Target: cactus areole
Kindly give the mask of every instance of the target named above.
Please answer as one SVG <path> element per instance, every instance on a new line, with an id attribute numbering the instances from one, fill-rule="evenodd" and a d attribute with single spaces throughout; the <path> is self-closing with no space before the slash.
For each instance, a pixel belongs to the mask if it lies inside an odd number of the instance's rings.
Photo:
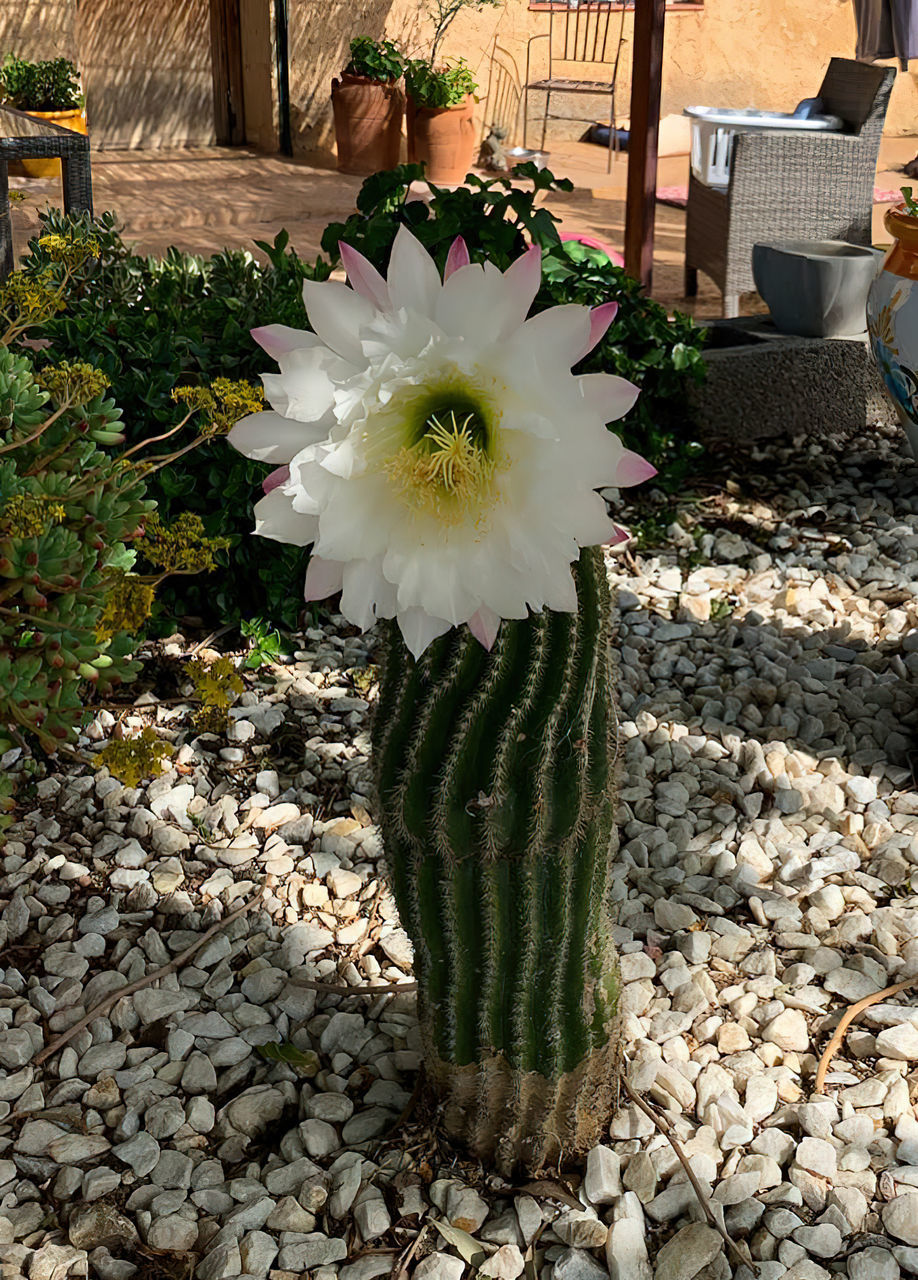
<path id="1" fill-rule="evenodd" d="M 379 817 L 395 901 L 414 949 L 426 1075 L 448 1132 L 505 1174 L 518 1165 L 533 1170 L 583 1152 L 599 1140 L 615 1099 L 618 980 L 609 913 L 609 872 L 614 843 L 615 720 L 612 691 L 608 587 L 600 544 L 622 539 L 597 488 L 638 483 L 654 470 L 605 428 L 635 400 L 636 388 L 609 374 L 574 376 L 570 368 L 598 341 L 614 317 L 614 307 L 561 306 L 525 319 L 539 285 L 540 255 L 533 248 L 502 274 L 489 263 L 471 264 L 462 240 L 453 243 L 442 280 L 427 253 L 404 227 L 398 232 L 386 279 L 364 258 L 341 246 L 350 282 L 308 283 L 303 289 L 313 333 L 270 326 L 255 335 L 281 367 L 264 382 L 273 409 L 237 423 L 229 438 L 244 454 L 277 464 L 256 509 L 258 534 L 313 548 L 304 590 L 308 600 L 341 591 L 341 613 L 364 629 L 381 619 L 383 663 L 372 739 Z"/>

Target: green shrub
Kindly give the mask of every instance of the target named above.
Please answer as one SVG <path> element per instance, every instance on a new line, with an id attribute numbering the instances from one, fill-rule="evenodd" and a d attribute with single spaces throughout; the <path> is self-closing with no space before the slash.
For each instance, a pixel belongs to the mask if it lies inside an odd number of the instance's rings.
<path id="1" fill-rule="evenodd" d="M 223 377 L 257 379 L 271 363 L 249 334 L 252 327 L 277 322 L 303 327 L 302 283 L 305 278 L 328 276 L 328 266 L 310 267 L 286 249 L 287 235 L 283 231 L 272 245 L 262 245 L 270 260 L 262 267 L 246 251 L 228 250 L 206 259 L 169 250 L 162 260 L 140 257 L 123 244 L 112 213 L 97 220 L 64 218 L 57 210 L 44 214 L 42 237 L 76 228 L 94 236 L 102 253 L 74 274 L 66 312 L 34 331 L 51 341 L 54 358 L 86 359 L 105 372 L 122 409 L 129 442 L 170 429 L 185 415 L 171 397 L 177 383 L 204 384 Z M 148 491 L 164 520 L 171 521 L 187 510 L 201 517 L 206 535 L 229 540 L 217 556 L 219 571 L 212 579 L 174 578 L 159 593 L 163 608 L 175 617 L 192 615 L 215 627 L 258 615 L 289 628 L 296 625 L 302 609 L 303 551 L 252 537 L 253 507 L 268 467 L 246 460 L 218 438 L 150 478 Z M 48 267 L 40 240 L 32 240 L 23 268 L 34 279 Z"/>
<path id="2" fill-rule="evenodd" d="M 74 64 L 64 58 L 35 62 L 30 62 L 9 53 L 0 66 L 0 97 L 7 106 L 24 111 L 65 111 L 79 108 L 83 101 Z"/>
<path id="3" fill-rule="evenodd" d="M 414 60 L 408 63 L 405 69 L 406 90 L 417 106 L 428 108 L 445 108 L 462 104 L 468 95 L 474 93 L 478 87 L 471 70 L 461 57 L 452 65 L 436 69 L 424 60 Z"/>
<path id="4" fill-rule="evenodd" d="M 349 60 L 344 73 L 365 77 L 374 81 L 389 83 L 399 80 L 403 75 L 405 63 L 401 54 L 392 40 L 377 41 L 367 36 L 358 36 L 350 41 Z"/>
<path id="5" fill-rule="evenodd" d="M 602 254 L 574 242 L 561 242 L 555 225 L 557 218 L 535 203 L 539 192 L 573 190 L 570 180 L 558 180 L 548 171 L 529 164 L 516 167 L 514 175 L 532 180 L 532 190 L 516 188 L 508 178 L 470 179 L 470 188 L 434 189 L 430 203 L 407 200 L 410 183 L 422 174 L 419 166 L 408 165 L 367 178 L 357 199 L 358 212 L 345 222 L 328 226 L 321 247 L 336 262 L 340 240 L 357 249 L 384 272 L 398 227 L 405 224 L 429 251 L 442 271 L 453 239 L 462 234 L 474 262 L 488 259 L 504 269 L 533 241 L 543 249 L 543 282 L 535 303 L 535 310 L 572 302 L 594 306 L 611 301 L 619 302 L 619 312 L 604 338 L 582 364 L 581 372 L 603 371 L 615 373 L 640 385 L 642 393 L 630 413 L 610 426 L 633 448 L 659 467 L 662 482 L 677 485 L 700 448 L 689 436 L 681 406 L 687 380 L 702 380 L 704 368 L 701 352 L 704 331 L 682 313 L 669 318 L 664 307 L 646 296 L 642 286 Z"/>

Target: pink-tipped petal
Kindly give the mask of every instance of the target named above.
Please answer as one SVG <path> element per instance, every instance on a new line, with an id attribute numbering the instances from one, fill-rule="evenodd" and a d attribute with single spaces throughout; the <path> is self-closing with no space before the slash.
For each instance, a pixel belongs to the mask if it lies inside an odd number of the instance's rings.
<path id="1" fill-rule="evenodd" d="M 468 625 L 472 634 L 486 650 L 490 651 L 496 639 L 500 623 L 500 616 L 483 604 L 468 620 Z"/>
<path id="2" fill-rule="evenodd" d="M 308 601 L 324 599 L 340 591 L 343 583 L 343 565 L 340 561 L 325 560 L 313 554 L 308 565 L 304 586 L 304 599 Z"/>
<path id="3" fill-rule="evenodd" d="M 470 259 L 468 248 L 464 238 L 460 235 L 454 239 L 449 250 L 444 271 L 444 283 L 456 271 L 462 267 L 469 265 Z"/>
<path id="4" fill-rule="evenodd" d="M 514 261 L 504 273 L 504 281 L 509 285 L 514 304 L 509 322 L 515 327 L 523 322 L 527 315 L 541 284 L 542 254 L 539 245 L 530 245 L 528 249 Z"/>
<path id="5" fill-rule="evenodd" d="M 388 287 L 384 278 L 369 260 L 352 247 L 343 242 L 339 242 L 339 252 L 349 280 L 354 290 L 370 301 L 381 311 L 390 310 L 391 304 Z"/>
<path id="6" fill-rule="evenodd" d="M 628 531 L 616 525 L 613 533 L 606 541 L 605 546 L 613 547 L 629 540 L 630 536 Z"/>
<path id="7" fill-rule="evenodd" d="M 314 334 L 281 324 L 271 324 L 255 328 L 250 331 L 251 336 L 272 358 L 277 359 L 300 347 L 315 345 L 316 339 Z"/>
<path id="8" fill-rule="evenodd" d="M 275 469 L 263 480 L 262 485 L 263 491 L 266 495 L 276 488 L 287 483 L 290 478 L 290 471 L 289 466 L 285 465 Z"/>
<path id="9" fill-rule="evenodd" d="M 590 312 L 590 332 L 587 349 L 583 354 L 587 354 L 595 348 L 602 339 L 615 318 L 619 307 L 618 302 L 613 301 L 593 308 Z"/>
<path id="10" fill-rule="evenodd" d="M 618 487 L 628 487 L 645 482 L 657 474 L 657 469 L 645 459 L 638 454 L 625 448 L 621 454 L 617 464 L 614 484 Z"/>

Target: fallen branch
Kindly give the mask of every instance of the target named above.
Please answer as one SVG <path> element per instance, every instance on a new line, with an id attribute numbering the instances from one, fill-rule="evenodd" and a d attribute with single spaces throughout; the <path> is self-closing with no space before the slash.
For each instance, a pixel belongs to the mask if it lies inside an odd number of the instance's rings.
<path id="1" fill-rule="evenodd" d="M 901 981 L 862 999 L 850 1007 L 843 1016 L 831 1037 L 820 1059 L 815 1077 L 814 1092 L 819 1095 L 824 1093 L 825 1079 L 833 1058 L 841 1046 L 848 1027 L 867 1008 L 912 986 L 918 984 L 918 975 Z"/>
<path id="2" fill-rule="evenodd" d="M 406 1280 L 408 1268 L 419 1248 L 427 1229 L 427 1224 L 422 1224 L 419 1229 L 414 1239 L 400 1256 L 396 1260 L 390 1274 L 390 1280 Z"/>
<path id="3" fill-rule="evenodd" d="M 355 995 L 374 995 L 412 992 L 417 990 L 417 982 L 384 984 L 376 986 L 366 985 L 348 986 L 341 984 L 333 984 L 307 979 L 290 977 L 288 980 L 290 984 L 321 992 L 344 996 Z"/>
<path id="4" fill-rule="evenodd" d="M 680 1162 L 697 1197 L 706 1218 L 711 1226 L 723 1239 L 728 1251 L 741 1266 L 751 1267 L 750 1258 L 744 1254 L 718 1221 L 708 1202 L 708 1198 L 693 1171 L 689 1161 L 669 1122 L 664 1117 L 653 1110 L 632 1088 L 626 1078 L 622 1075 L 621 1084 L 625 1092 L 634 1104 L 645 1113 L 660 1133 L 667 1139 Z"/>
<path id="5" fill-rule="evenodd" d="M 216 933 L 247 912 L 261 901 L 264 891 L 260 888 L 258 893 L 211 927 L 193 944 L 162 967 L 130 984 L 117 989 L 90 1010 L 86 1015 L 37 1054 L 32 1061 L 37 1066 L 62 1048 L 80 1031 L 98 1017 L 103 1016 L 123 998 L 131 995 L 182 967 Z"/>

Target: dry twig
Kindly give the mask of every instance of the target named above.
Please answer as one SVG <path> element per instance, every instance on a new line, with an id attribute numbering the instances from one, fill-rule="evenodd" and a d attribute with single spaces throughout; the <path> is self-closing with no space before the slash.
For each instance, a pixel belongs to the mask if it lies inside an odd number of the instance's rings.
<path id="1" fill-rule="evenodd" d="M 847 1010 L 832 1035 L 820 1059 L 815 1077 L 814 1090 L 816 1094 L 824 1093 L 825 1079 L 834 1056 L 841 1046 L 848 1027 L 860 1014 L 869 1007 L 918 983 L 918 974 L 872 994 L 858 1001 Z"/>
<path id="2" fill-rule="evenodd" d="M 130 984 L 117 989 L 90 1010 L 86 1015 L 37 1054 L 33 1061 L 37 1066 L 62 1048 L 80 1031 L 96 1018 L 105 1015 L 121 999 L 130 995 L 181 968 L 216 933 L 248 911 L 262 900 L 264 889 L 259 889 L 258 893 L 211 927 L 193 944 L 162 967 Z"/>
<path id="3" fill-rule="evenodd" d="M 427 1224 L 422 1224 L 419 1229 L 414 1239 L 395 1263 L 392 1270 L 390 1280 L 403 1280 L 407 1275 L 408 1268 L 414 1257 L 420 1245 L 427 1230 Z"/>
<path id="4" fill-rule="evenodd" d="M 743 1253 L 719 1222 L 711 1209 L 704 1191 L 692 1169 L 689 1161 L 668 1120 L 653 1110 L 633 1089 L 626 1078 L 622 1075 L 621 1084 L 631 1101 L 643 1111 L 662 1135 L 667 1139 L 680 1162 L 697 1197 L 706 1218 L 712 1228 L 717 1231 L 724 1241 L 728 1251 L 738 1263 L 746 1267 L 750 1267 L 750 1258 Z"/>
<path id="5" fill-rule="evenodd" d="M 417 982 L 384 984 L 379 986 L 363 985 L 349 986 L 342 984 L 333 984 L 307 979 L 290 977 L 290 984 L 325 993 L 329 993 L 341 996 L 360 995 L 376 995 L 412 992 L 417 990 Z"/>

